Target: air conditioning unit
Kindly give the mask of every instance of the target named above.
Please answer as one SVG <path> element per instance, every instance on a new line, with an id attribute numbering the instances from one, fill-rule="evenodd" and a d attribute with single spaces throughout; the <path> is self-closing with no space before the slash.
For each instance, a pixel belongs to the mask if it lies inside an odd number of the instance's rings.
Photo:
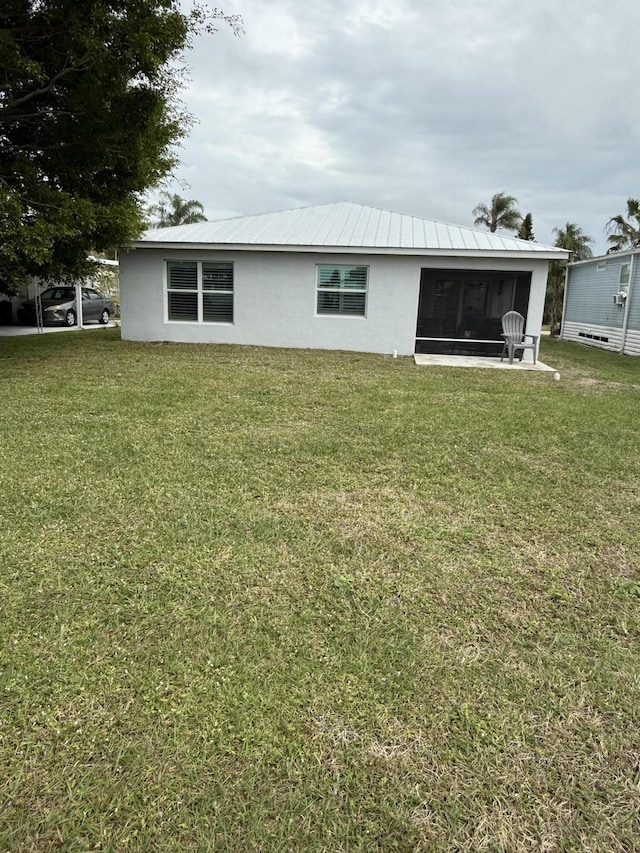
<path id="1" fill-rule="evenodd" d="M 613 295 L 613 305 L 623 306 L 625 305 L 627 296 L 626 292 L 619 292 Z"/>

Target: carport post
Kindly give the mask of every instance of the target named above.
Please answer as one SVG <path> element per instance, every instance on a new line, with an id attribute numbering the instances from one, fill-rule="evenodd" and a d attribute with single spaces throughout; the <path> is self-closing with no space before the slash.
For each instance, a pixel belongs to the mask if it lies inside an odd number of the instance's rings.
<path id="1" fill-rule="evenodd" d="M 44 333 L 41 294 L 40 285 L 39 280 L 35 285 L 34 302 L 36 318 L 36 325 L 38 333 Z"/>
<path id="2" fill-rule="evenodd" d="M 76 292 L 76 310 L 77 316 L 76 318 L 77 328 L 80 329 L 83 327 L 83 319 L 82 296 L 82 285 L 80 282 L 76 282 L 75 288 Z"/>

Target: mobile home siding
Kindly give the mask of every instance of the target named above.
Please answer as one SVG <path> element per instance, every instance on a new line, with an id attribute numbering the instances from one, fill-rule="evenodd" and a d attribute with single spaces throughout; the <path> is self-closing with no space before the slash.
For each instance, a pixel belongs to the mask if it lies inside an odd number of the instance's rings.
<path id="1" fill-rule="evenodd" d="M 618 292 L 621 261 L 616 259 L 617 262 L 603 261 L 604 269 L 598 269 L 598 263 L 569 268 L 569 276 L 565 309 L 565 322 L 586 322 L 606 328 L 623 328 L 624 309 L 613 304 L 613 297 Z"/>
<path id="2" fill-rule="evenodd" d="M 633 266 L 632 281 L 630 284 L 630 290 L 627 327 L 629 333 L 634 330 L 640 332 L 640 254 L 635 257 Z"/>
<path id="3" fill-rule="evenodd" d="M 619 352 L 631 355 L 640 355 L 640 252 L 627 253 L 597 258 L 568 267 L 565 301 L 561 336 L 565 339 Z M 632 276 L 629 285 L 628 306 L 614 304 L 614 296 L 621 290 L 620 277 L 622 265 L 632 263 Z M 625 314 L 627 312 L 627 330 L 624 334 Z"/>
<path id="4" fill-rule="evenodd" d="M 626 336 L 624 352 L 627 355 L 640 356 L 640 332 L 637 328 L 633 330 L 629 329 Z"/>
<path id="5" fill-rule="evenodd" d="M 600 348 L 618 352 L 620 351 L 622 342 L 622 329 L 618 329 L 610 327 L 600 326 L 596 324 L 587 323 L 565 322 L 562 327 L 562 335 L 563 339 L 599 347 Z"/>

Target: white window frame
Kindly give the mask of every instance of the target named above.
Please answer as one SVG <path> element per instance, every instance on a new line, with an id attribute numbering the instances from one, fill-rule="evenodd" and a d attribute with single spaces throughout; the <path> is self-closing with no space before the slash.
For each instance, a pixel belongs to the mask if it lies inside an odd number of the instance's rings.
<path id="1" fill-rule="evenodd" d="M 362 264 L 341 264 L 324 263 L 316 265 L 315 308 L 315 316 L 322 318 L 338 318 L 365 319 L 367 316 L 370 266 Z M 318 310 L 319 293 L 337 293 L 342 296 L 349 295 L 364 295 L 364 308 L 362 313 L 340 311 L 332 312 L 322 312 Z M 320 286 L 320 271 L 327 268 L 340 271 L 341 281 L 348 270 L 361 269 L 365 270 L 365 284 L 363 288 L 353 288 Z"/>
<path id="2" fill-rule="evenodd" d="M 619 291 L 623 292 L 627 292 L 630 284 L 631 266 L 631 262 L 623 262 L 620 267 L 619 280 Z"/>
<path id="3" fill-rule="evenodd" d="M 212 259 L 200 260 L 188 259 L 164 258 L 164 264 L 165 322 L 183 325 L 187 324 L 198 325 L 233 325 L 235 321 L 235 265 L 233 261 Z M 203 266 L 207 264 L 223 264 L 231 266 L 232 280 L 231 288 L 226 290 L 212 290 L 203 287 Z M 232 296 L 232 320 L 205 320 L 204 315 L 204 296 L 213 294 Z M 196 294 L 196 302 L 197 314 L 196 319 L 180 319 L 170 318 L 170 293 Z M 169 270 L 171 264 L 186 264 L 196 264 L 196 288 L 171 288 Z"/>

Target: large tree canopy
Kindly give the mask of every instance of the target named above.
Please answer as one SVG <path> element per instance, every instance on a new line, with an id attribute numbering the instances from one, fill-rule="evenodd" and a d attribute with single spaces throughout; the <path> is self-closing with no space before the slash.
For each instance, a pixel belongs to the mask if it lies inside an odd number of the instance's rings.
<path id="1" fill-rule="evenodd" d="M 65 278 L 81 275 L 87 270 L 87 254 L 127 244 L 143 227 L 141 196 L 169 173 L 176 162 L 175 145 L 190 127 L 177 97 L 181 79 L 179 59 L 199 29 L 211 30 L 214 19 L 225 19 L 237 32 L 239 19 L 197 7 L 185 12 L 179 0 L 5 0 L 0 11 L 0 291 L 10 291 L 29 275 Z"/>

